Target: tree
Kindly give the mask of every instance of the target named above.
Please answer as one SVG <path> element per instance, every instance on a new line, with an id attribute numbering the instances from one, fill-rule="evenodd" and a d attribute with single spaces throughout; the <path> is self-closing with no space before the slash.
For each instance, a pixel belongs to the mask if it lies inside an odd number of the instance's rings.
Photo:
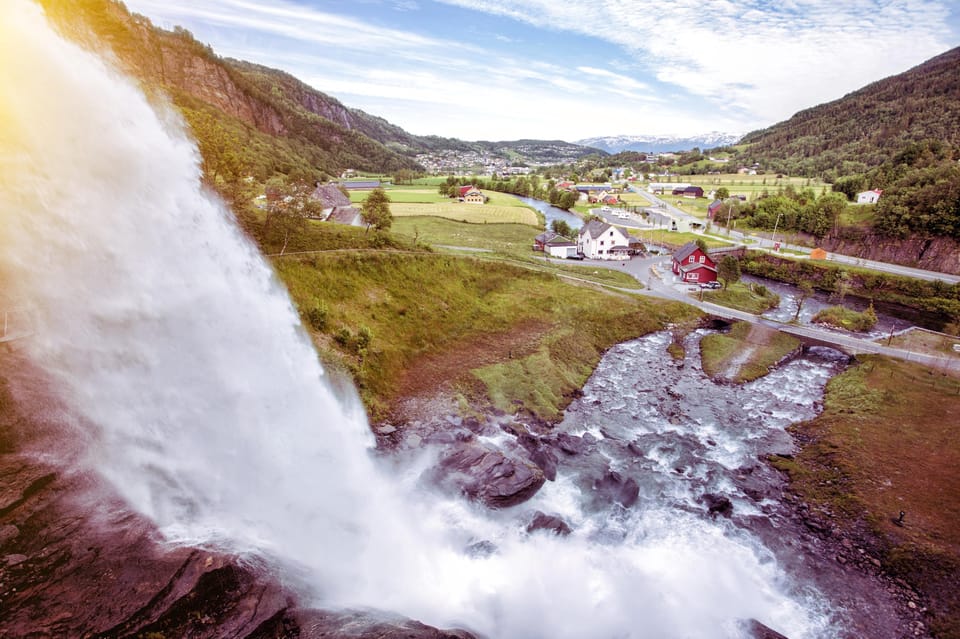
<path id="1" fill-rule="evenodd" d="M 796 322 L 799 318 L 803 303 L 814 294 L 814 289 L 812 284 L 808 281 L 804 280 L 798 284 L 799 294 L 796 299 L 797 306 L 794 318 Z"/>
<path id="2" fill-rule="evenodd" d="M 724 283 L 724 288 L 728 288 L 729 284 L 738 282 L 741 277 L 741 270 L 739 261 L 734 255 L 726 255 L 719 261 L 717 272 L 718 276 Z"/>
<path id="3" fill-rule="evenodd" d="M 730 197 L 729 189 L 726 187 L 719 187 L 715 192 L 715 198 L 721 200 L 725 200 Z"/>
<path id="4" fill-rule="evenodd" d="M 575 206 L 579 198 L 579 193 L 575 191 L 564 191 L 561 195 L 556 206 L 561 209 L 570 210 Z"/>
<path id="5" fill-rule="evenodd" d="M 283 255 L 291 238 L 305 230 L 308 218 L 321 216 L 323 206 L 321 202 L 312 196 L 313 188 L 305 182 L 286 183 L 282 178 L 276 177 L 269 180 L 265 188 L 267 202 L 266 207 L 267 214 L 264 224 L 264 238 L 268 241 L 278 235 L 281 243 L 280 254 Z"/>
<path id="6" fill-rule="evenodd" d="M 383 188 L 378 187 L 374 189 L 363 203 L 361 209 L 361 216 L 363 221 L 366 225 L 367 231 L 372 226 L 378 230 L 388 230 L 392 224 L 392 215 L 389 207 L 390 199 Z"/>
<path id="7" fill-rule="evenodd" d="M 565 220 L 559 219 L 554 219 L 551 223 L 551 230 L 561 236 L 568 238 L 572 237 L 573 231 L 569 224 Z"/>

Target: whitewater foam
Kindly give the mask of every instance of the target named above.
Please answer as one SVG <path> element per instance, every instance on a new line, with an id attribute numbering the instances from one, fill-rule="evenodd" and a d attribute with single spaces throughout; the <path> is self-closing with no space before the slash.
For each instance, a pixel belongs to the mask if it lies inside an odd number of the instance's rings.
<path id="1" fill-rule="evenodd" d="M 757 618 L 797 639 L 820 634 L 820 619 L 784 593 L 783 575 L 757 542 L 692 513 L 656 507 L 594 520 L 575 503 L 566 479 L 547 486 L 534 503 L 552 504 L 581 526 L 568 538 L 526 533 L 515 513 L 492 513 L 459 500 L 424 493 L 412 475 L 385 476 L 368 454 L 373 441 L 357 399 L 334 395 L 286 292 L 223 206 L 200 187 L 198 152 L 171 111 L 147 101 L 136 86 L 98 58 L 61 39 L 46 25 L 39 9 L 25 0 L 5 0 L 0 9 L 0 121 L 2 125 L 0 268 L 14 295 L 34 308 L 36 336 L 26 344 L 30 358 L 50 374 L 65 399 L 92 427 L 85 463 L 103 475 L 135 509 L 151 517 L 172 540 L 223 544 L 237 551 L 261 553 L 301 567 L 314 586 L 320 605 L 377 606 L 439 624 L 461 623 L 491 637 L 735 637 L 737 619 Z M 473 540 L 491 541 L 497 551 L 483 558 L 464 550 Z M 659 336 L 635 347 L 650 352 L 667 339 Z"/>

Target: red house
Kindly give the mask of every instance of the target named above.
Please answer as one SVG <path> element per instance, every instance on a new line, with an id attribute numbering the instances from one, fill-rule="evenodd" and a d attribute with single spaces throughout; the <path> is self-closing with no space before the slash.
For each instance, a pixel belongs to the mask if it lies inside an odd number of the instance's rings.
<path id="1" fill-rule="evenodd" d="M 672 270 L 675 275 L 679 275 L 684 282 L 703 284 L 717 280 L 716 262 L 694 242 L 689 242 L 676 251 L 673 255 Z"/>

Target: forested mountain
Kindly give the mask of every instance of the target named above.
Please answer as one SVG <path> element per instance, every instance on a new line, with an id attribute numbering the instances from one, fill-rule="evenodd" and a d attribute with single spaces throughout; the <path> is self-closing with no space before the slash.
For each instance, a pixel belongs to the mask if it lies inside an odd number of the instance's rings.
<path id="1" fill-rule="evenodd" d="M 155 27 L 146 17 L 130 13 L 119 0 L 37 0 L 63 32 L 97 50 L 107 48 L 122 69 L 139 80 L 148 93 L 167 95 L 181 112 L 201 146 L 206 176 L 214 183 L 236 182 L 241 175 L 252 175 L 261 183 L 277 172 L 296 180 L 311 180 L 338 174 L 345 169 L 385 173 L 420 168 L 415 155 L 440 151 L 491 152 L 521 163 L 583 156 L 597 151 L 564 142 L 471 142 L 434 136 L 415 136 L 381 118 L 347 106 L 282 71 L 242 61 L 221 58 L 181 27 L 168 31 Z"/>
<path id="2" fill-rule="evenodd" d="M 740 143 L 748 145 L 740 157 L 744 160 L 757 161 L 765 168 L 794 175 L 821 176 L 830 181 L 839 176 L 863 173 L 882 164 L 911 144 L 933 139 L 953 148 L 960 147 L 960 48 L 955 48 L 901 74 L 878 81 L 835 101 L 802 111 L 786 121 L 744 137 Z"/>

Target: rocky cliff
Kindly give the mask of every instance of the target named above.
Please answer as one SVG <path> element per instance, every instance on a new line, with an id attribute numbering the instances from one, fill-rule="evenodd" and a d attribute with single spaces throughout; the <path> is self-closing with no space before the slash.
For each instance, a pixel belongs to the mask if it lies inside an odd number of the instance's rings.
<path id="1" fill-rule="evenodd" d="M 903 239 L 886 237 L 862 229 L 852 228 L 845 228 L 826 236 L 821 245 L 825 250 L 866 259 L 886 262 L 951 274 L 960 274 L 960 242 L 947 237 L 928 238 L 913 236 Z"/>

